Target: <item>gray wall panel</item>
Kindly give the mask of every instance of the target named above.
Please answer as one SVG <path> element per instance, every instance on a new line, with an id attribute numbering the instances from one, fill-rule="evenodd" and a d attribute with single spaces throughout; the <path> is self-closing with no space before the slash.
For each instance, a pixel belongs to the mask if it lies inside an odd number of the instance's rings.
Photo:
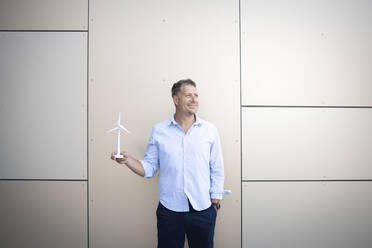
<path id="1" fill-rule="evenodd" d="M 276 247 L 297 248 L 312 248 L 316 247 L 333 248 L 371 248 L 372 242 L 372 202 L 370 195 L 372 188 L 372 182 L 284 182 L 272 183 L 266 182 L 256 183 L 243 183 L 243 248 L 272 248 Z"/>
<path id="2" fill-rule="evenodd" d="M 263 179 L 267 180 L 284 179 L 372 179 L 372 155 L 371 151 L 372 143 L 372 108 L 366 108 L 273 108 L 248 107 L 243 109 L 242 124 L 242 156 L 243 164 L 242 179 Z"/>
<path id="3" fill-rule="evenodd" d="M 31 0 L 0 0 L 0 30 L 88 30 L 88 0 Z"/>
<path id="4" fill-rule="evenodd" d="M 225 162 L 225 187 L 232 190 L 233 194 L 225 197 L 216 225 L 215 248 L 241 247 L 240 222 L 241 218 L 240 189 L 240 125 L 239 40 L 239 1 L 214 0 L 202 1 L 174 1 L 170 0 L 155 2 L 151 0 L 109 1 L 94 0 L 89 2 L 91 8 L 90 17 L 94 20 L 90 23 L 89 50 L 90 95 L 89 110 L 89 135 L 89 171 L 91 206 L 94 211 L 91 220 L 91 243 L 93 247 L 120 247 L 156 247 L 156 220 L 155 211 L 158 203 L 157 178 L 148 180 L 140 178 L 127 168 L 116 164 L 108 157 L 115 150 L 116 138 L 114 134 L 103 133 L 115 123 L 119 110 L 122 114 L 123 123 L 134 135 L 123 135 L 121 148 L 138 159 L 143 158 L 151 130 L 153 125 L 170 117 L 175 110 L 171 95 L 172 84 L 181 79 L 190 78 L 196 82 L 199 95 L 200 117 L 215 124 L 219 130 Z"/>
<path id="5" fill-rule="evenodd" d="M 313 1 L 279 0 L 268 1 L 256 0 L 241 0 L 241 18 L 242 34 L 241 39 L 242 65 L 242 101 L 244 105 L 284 105 L 365 106 L 372 106 L 372 46 L 372 1 L 366 0 L 317 0 Z"/>
<path id="6" fill-rule="evenodd" d="M 1 116 L 0 137 L 0 178 L 13 179 L 87 179 L 87 38 L 85 33 L 23 32 L 19 33 L 7 32 L 0 32 L 0 112 Z"/>
<path id="7" fill-rule="evenodd" d="M 87 248 L 87 182 L 44 182 L 36 181 L 32 182 L 18 181 L 0 181 L 0 247 L 9 248 L 18 248 L 22 247 L 33 248 Z"/>

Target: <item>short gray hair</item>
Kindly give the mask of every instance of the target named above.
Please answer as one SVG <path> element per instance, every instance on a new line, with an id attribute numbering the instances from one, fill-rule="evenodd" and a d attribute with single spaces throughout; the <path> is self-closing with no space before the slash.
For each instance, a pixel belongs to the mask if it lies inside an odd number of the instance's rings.
<path id="1" fill-rule="evenodd" d="M 172 89 L 171 88 L 172 97 L 178 95 L 181 90 L 182 86 L 185 85 L 190 85 L 196 87 L 196 86 L 195 82 L 190 79 L 186 79 L 184 80 L 180 80 L 177 82 L 173 84 Z"/>

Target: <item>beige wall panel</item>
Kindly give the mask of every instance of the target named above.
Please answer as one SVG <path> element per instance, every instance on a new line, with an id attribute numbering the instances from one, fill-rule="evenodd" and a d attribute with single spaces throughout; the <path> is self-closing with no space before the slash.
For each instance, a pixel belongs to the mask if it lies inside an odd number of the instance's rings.
<path id="1" fill-rule="evenodd" d="M 0 247 L 13 248 L 27 247 L 28 248 L 67 248 L 87 248 L 87 182 L 60 182 L 56 181 L 52 182 L 34 181 L 0 181 Z"/>
<path id="2" fill-rule="evenodd" d="M 242 171 L 243 179 L 257 180 L 294 179 L 372 179 L 372 155 L 371 151 L 372 143 L 372 108 L 255 108 L 243 108 L 242 123 L 242 152 L 243 166 Z"/>
<path id="3" fill-rule="evenodd" d="M 31 0 L 0 0 L 0 30 L 88 30 L 88 0 Z"/>
<path id="4" fill-rule="evenodd" d="M 284 105 L 365 106 L 372 106 L 372 72 L 371 68 L 372 60 L 372 1 L 364 0 L 317 0 L 313 1 L 279 0 L 268 1 L 256 0 L 241 0 L 242 48 L 242 101 L 244 105 Z"/>
<path id="5" fill-rule="evenodd" d="M 316 247 L 329 248 L 370 248 L 372 243 L 372 202 L 371 198 L 372 182 L 265 182 L 243 183 L 243 248 L 272 248 L 276 247 L 297 248 L 312 248 Z"/>
<path id="6" fill-rule="evenodd" d="M 0 178 L 4 179 L 87 179 L 87 34 L 83 32 L 0 32 L 0 112 L 1 116 L 0 135 Z"/>
<path id="7" fill-rule="evenodd" d="M 171 85 L 179 79 L 190 78 L 197 82 L 200 99 L 200 117 L 210 121 L 216 125 L 221 136 L 225 162 L 225 188 L 233 190 L 233 194 L 224 198 L 223 207 L 218 217 L 216 231 L 216 247 L 240 247 L 240 220 L 240 131 L 239 124 L 240 105 L 239 78 L 239 10 L 238 1 L 164 1 L 160 2 L 146 1 L 98 1 L 94 0 L 89 3 L 91 8 L 90 39 L 90 131 L 89 170 L 91 206 L 91 247 L 156 247 L 156 219 L 155 212 L 158 202 L 157 179 L 144 179 L 137 176 L 124 166 L 117 165 L 109 159 L 110 153 L 115 150 L 117 136 L 104 132 L 113 126 L 117 119 L 118 111 L 122 113 L 122 122 L 134 135 L 123 134 L 121 147 L 139 159 L 143 157 L 152 126 L 157 123 L 170 117 L 174 110 L 170 94 Z"/>

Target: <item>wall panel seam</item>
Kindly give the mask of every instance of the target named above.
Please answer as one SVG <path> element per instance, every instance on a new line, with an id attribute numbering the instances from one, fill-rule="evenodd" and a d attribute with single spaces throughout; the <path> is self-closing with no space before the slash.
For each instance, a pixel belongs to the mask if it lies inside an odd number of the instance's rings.
<path id="1" fill-rule="evenodd" d="M 313 179 L 315 180 L 308 179 L 310 180 L 242 180 L 242 182 L 361 182 L 365 181 L 367 182 L 372 181 L 372 179 L 335 179 L 321 180 Z"/>
<path id="2" fill-rule="evenodd" d="M 75 181 L 80 182 L 89 181 L 86 179 L 0 179 L 0 181 L 62 181 L 60 182 L 69 181 Z"/>
<path id="3" fill-rule="evenodd" d="M 87 0 L 87 19 L 88 17 L 87 24 L 87 75 L 87 94 L 87 99 L 86 97 L 87 103 L 87 117 L 86 115 L 87 121 L 87 248 L 91 247 L 90 246 L 90 222 L 89 217 L 90 219 L 90 215 L 89 200 L 90 202 L 89 193 L 89 138 L 90 140 L 89 133 L 89 110 L 90 112 L 89 103 L 89 52 L 89 42 L 90 36 L 89 32 L 90 24 L 90 0 Z"/>
<path id="4" fill-rule="evenodd" d="M 0 30 L 0 32 L 88 32 L 88 30 Z"/>
<path id="5" fill-rule="evenodd" d="M 240 220 L 241 240 L 240 245 L 241 243 L 241 248 L 243 247 L 243 192 L 242 169 L 243 163 L 242 156 L 243 158 L 242 147 L 242 97 L 242 66 L 241 59 L 242 61 L 241 50 L 241 0 L 239 0 L 239 74 L 240 86 L 239 90 L 240 102 L 240 108 L 239 106 L 240 112 L 240 162 L 240 178 L 241 180 L 240 185 L 241 189 L 240 194 L 241 216 Z"/>
<path id="6" fill-rule="evenodd" d="M 263 108 L 268 107 L 273 108 L 277 107 L 275 108 L 372 108 L 372 106 L 312 106 L 288 105 L 242 105 L 243 108 L 258 107 Z"/>

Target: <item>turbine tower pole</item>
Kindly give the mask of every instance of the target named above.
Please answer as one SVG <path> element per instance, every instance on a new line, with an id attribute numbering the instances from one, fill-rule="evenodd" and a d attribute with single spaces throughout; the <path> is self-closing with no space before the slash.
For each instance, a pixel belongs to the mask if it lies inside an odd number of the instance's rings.
<path id="1" fill-rule="evenodd" d="M 118 140 L 117 138 L 118 142 L 117 148 L 118 150 L 117 151 L 117 155 L 120 156 L 121 155 L 120 152 L 120 126 L 118 126 Z"/>

